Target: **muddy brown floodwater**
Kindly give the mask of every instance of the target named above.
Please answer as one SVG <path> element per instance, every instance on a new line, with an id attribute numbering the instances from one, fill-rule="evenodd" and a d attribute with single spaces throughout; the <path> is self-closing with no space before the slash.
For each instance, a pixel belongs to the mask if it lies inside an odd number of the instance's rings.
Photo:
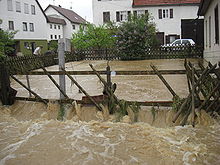
<path id="1" fill-rule="evenodd" d="M 93 106 L 81 107 L 75 103 L 66 106 L 65 120 L 61 122 L 57 120 L 59 105 L 51 101 L 47 106 L 41 103 L 17 101 L 13 106 L 0 106 L 0 165 L 76 165 L 80 164 L 89 165 L 189 165 L 220 165 L 220 126 L 218 118 L 214 119 L 204 112 L 198 113 L 198 117 L 196 123 L 196 127 L 188 126 L 183 127 L 175 125 L 171 122 L 174 113 L 170 108 L 156 109 L 154 117 L 149 107 L 142 107 L 138 115 L 138 122 L 133 123 L 129 120 L 129 116 L 125 116 L 120 122 L 115 122 L 115 116 L 105 114 L 97 111 Z M 118 84 L 116 95 L 121 99 L 137 101 L 162 100 L 172 100 L 171 95 L 156 76 L 117 76 L 116 72 L 116 76 L 112 77 L 112 81 Z M 160 69 L 184 69 L 183 64 L 183 60 L 149 60 L 147 61 L 114 61 L 110 62 L 111 70 L 150 70 L 149 63 L 155 64 Z M 46 76 L 30 76 L 31 88 L 44 98 L 56 99 L 59 98 L 59 92 Z M 76 76 L 77 81 L 92 95 L 101 94 L 102 90 L 102 85 L 95 76 Z M 168 75 L 164 77 L 171 85 L 178 95 L 185 97 L 188 92 L 186 78 L 184 75 Z M 67 70 L 91 70 L 87 64 L 92 63 L 97 70 L 104 70 L 106 66 L 106 61 L 82 61 L 66 64 Z M 67 80 L 67 94 L 72 98 L 81 99 L 82 94 L 79 94 L 77 88 Z M 18 90 L 18 96 L 28 96 L 27 92 L 14 82 L 12 82 L 13 87 Z M 47 68 L 49 70 L 58 70 L 57 66 Z M 25 76 L 17 76 L 21 80 L 25 83 Z M 198 60 L 192 59 L 191 61 L 196 65 Z"/>

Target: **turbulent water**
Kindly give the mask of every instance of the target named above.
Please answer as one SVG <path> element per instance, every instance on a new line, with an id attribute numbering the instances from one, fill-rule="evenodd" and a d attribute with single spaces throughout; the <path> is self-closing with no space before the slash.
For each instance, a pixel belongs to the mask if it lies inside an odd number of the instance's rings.
<path id="1" fill-rule="evenodd" d="M 168 108 L 164 108 L 159 110 L 155 109 L 154 116 L 149 107 L 142 107 L 138 115 L 138 122 L 132 123 L 129 116 L 125 116 L 120 122 L 115 122 L 116 117 L 103 112 L 96 111 L 94 107 L 89 106 L 81 108 L 80 106 L 74 103 L 71 105 L 66 105 L 66 112 L 64 121 L 58 121 L 57 119 L 59 108 L 58 104 L 51 102 L 47 106 L 41 103 L 26 102 L 18 101 L 12 106 L 0 106 L 0 165 L 72 165 L 76 164 L 95 165 L 124 165 L 209 165 L 220 165 L 220 128 L 219 119 L 214 119 L 204 112 L 199 113 L 196 122 L 196 127 L 189 126 L 181 127 L 172 123 L 173 111 Z M 130 91 L 125 87 L 124 91 L 118 91 L 117 95 L 121 98 L 128 98 L 132 100 L 145 100 L 152 99 L 156 100 L 171 99 L 170 95 L 163 86 L 155 83 L 147 84 L 156 79 L 144 78 L 140 76 L 137 80 L 132 80 L 140 86 L 130 86 Z M 172 83 L 178 94 L 183 96 L 187 95 L 187 89 L 181 89 L 178 87 L 186 87 L 185 77 L 181 76 L 175 78 L 167 76 L 166 78 Z M 162 64 L 162 60 L 161 65 L 157 63 L 160 68 L 166 69 L 171 67 L 180 68 L 182 62 L 177 61 L 173 61 Z M 40 85 L 36 82 L 37 78 L 35 77 L 31 79 L 32 88 L 39 92 L 40 87 L 46 87 L 48 82 L 44 79 Z M 123 85 L 129 85 L 131 82 L 116 76 L 113 80 L 120 83 L 119 89 L 123 89 Z M 136 67 L 130 68 L 130 70 L 142 70 L 146 65 L 147 61 L 137 63 Z M 43 90 L 41 95 L 52 96 L 56 98 L 57 94 L 48 92 L 49 91 L 56 91 L 51 87 L 47 90 Z M 112 67 L 118 69 L 124 70 L 125 66 L 121 66 L 123 62 L 118 62 L 117 66 L 113 63 Z M 96 67 L 100 69 L 104 68 L 105 64 L 97 61 Z M 82 83 L 86 80 L 85 76 L 77 79 Z M 21 88 L 18 95 L 27 95 L 27 93 L 23 93 Z M 82 70 L 88 70 L 87 65 L 83 66 Z M 97 84 L 97 79 L 90 84 Z M 81 68 L 83 65 L 79 65 L 77 70 Z M 91 94 L 93 90 L 97 92 L 95 89 L 90 89 Z M 13 87 L 17 87 L 15 83 Z M 100 87 L 96 87 L 101 91 Z M 142 79 L 143 81 L 137 81 Z"/>
<path id="2" fill-rule="evenodd" d="M 100 112 L 96 112 L 92 107 L 83 108 L 80 113 L 70 108 L 67 118 L 69 119 L 62 122 L 56 120 L 59 108 L 57 104 L 51 104 L 47 107 L 39 103 L 17 102 L 13 107 L 2 107 L 0 110 L 0 164 L 13 165 L 21 164 L 24 165 L 36 165 L 41 164 L 50 165 L 62 165 L 84 164 L 86 165 L 119 164 L 168 165 L 200 165 L 204 164 L 217 165 L 220 163 L 220 124 L 203 112 L 195 128 L 188 126 L 184 127 L 178 126 L 172 126 L 171 121 L 172 111 L 166 110 L 159 111 L 154 121 L 150 111 L 143 109 L 139 115 L 139 122 L 131 124 L 128 117 L 117 123 L 113 121 L 114 116 L 109 116 L 108 121 L 103 121 L 104 117 Z"/>

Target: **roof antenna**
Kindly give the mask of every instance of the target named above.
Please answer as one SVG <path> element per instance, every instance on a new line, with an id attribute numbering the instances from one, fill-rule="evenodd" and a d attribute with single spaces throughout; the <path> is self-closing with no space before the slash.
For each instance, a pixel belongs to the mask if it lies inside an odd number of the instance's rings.
<path id="1" fill-rule="evenodd" d="M 70 8 L 72 11 L 72 6 L 73 2 L 71 0 L 70 4 Z"/>

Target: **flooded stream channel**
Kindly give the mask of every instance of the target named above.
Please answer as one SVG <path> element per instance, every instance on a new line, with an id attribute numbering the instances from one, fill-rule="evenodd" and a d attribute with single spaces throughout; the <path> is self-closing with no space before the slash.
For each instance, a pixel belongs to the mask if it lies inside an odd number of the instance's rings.
<path id="1" fill-rule="evenodd" d="M 59 105 L 55 103 L 51 102 L 47 106 L 41 103 L 31 102 L 17 101 L 13 106 L 0 106 L 0 165 L 76 165 L 80 164 L 89 165 L 220 165 L 220 128 L 219 119 L 211 119 L 209 115 L 202 111 L 199 115 L 197 122 L 196 127 L 188 126 L 183 127 L 175 125 L 171 122 L 174 112 L 169 108 L 156 109 L 156 114 L 154 118 L 149 107 L 142 107 L 138 115 L 138 122 L 130 124 L 129 117 L 125 116 L 121 122 L 115 122 L 115 117 L 111 114 L 106 121 L 104 115 L 91 106 L 80 108 L 80 105 L 67 105 L 67 111 L 65 115 L 65 120 L 61 122 L 57 120 Z M 157 76 L 118 76 L 116 71 L 116 76 L 112 77 L 112 81 L 118 85 L 115 94 L 121 99 L 136 101 L 172 100 L 172 96 Z M 150 65 L 151 63 L 155 65 L 160 69 L 184 69 L 183 60 L 155 60 L 133 61 L 111 61 L 110 66 L 113 71 L 126 70 L 151 70 Z M 46 76 L 30 76 L 31 89 L 44 98 L 55 99 L 59 99 L 59 92 Z M 103 87 L 96 76 L 74 76 L 78 83 L 82 85 L 90 95 L 98 95 L 102 93 Z M 186 97 L 188 93 L 186 75 L 165 75 L 166 79 L 180 97 Z M 80 61 L 67 64 L 66 70 L 91 70 L 88 63 L 92 63 L 97 70 L 105 70 L 107 61 Z M 79 99 L 83 96 L 74 85 L 73 86 L 67 78 L 67 94 L 70 98 Z M 12 80 L 12 85 L 18 92 L 18 96 L 29 96 L 27 92 Z M 25 83 L 26 82 L 25 76 L 15 76 Z M 48 67 L 48 70 L 57 70 L 58 66 Z M 191 62 L 197 66 L 198 60 L 192 59 Z M 59 76 L 54 76 L 57 81 Z"/>

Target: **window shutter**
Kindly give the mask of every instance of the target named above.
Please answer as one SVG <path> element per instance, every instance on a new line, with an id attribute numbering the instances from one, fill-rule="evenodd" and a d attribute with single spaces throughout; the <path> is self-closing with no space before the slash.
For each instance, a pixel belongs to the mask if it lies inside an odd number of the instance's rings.
<path id="1" fill-rule="evenodd" d="M 173 18 L 173 9 L 170 9 L 170 18 Z"/>
<path id="2" fill-rule="evenodd" d="M 116 12 L 116 22 L 120 22 L 120 12 Z"/>
<path id="3" fill-rule="evenodd" d="M 145 15 L 149 14 L 148 13 L 148 10 L 145 10 Z"/>
<path id="4" fill-rule="evenodd" d="M 159 9 L 158 12 L 159 19 L 162 19 L 162 9 Z"/>
<path id="5" fill-rule="evenodd" d="M 128 17 L 128 21 L 132 20 L 131 19 L 131 11 L 128 11 L 127 13 Z"/>
<path id="6" fill-rule="evenodd" d="M 134 16 L 137 17 L 137 11 L 133 11 Z"/>

